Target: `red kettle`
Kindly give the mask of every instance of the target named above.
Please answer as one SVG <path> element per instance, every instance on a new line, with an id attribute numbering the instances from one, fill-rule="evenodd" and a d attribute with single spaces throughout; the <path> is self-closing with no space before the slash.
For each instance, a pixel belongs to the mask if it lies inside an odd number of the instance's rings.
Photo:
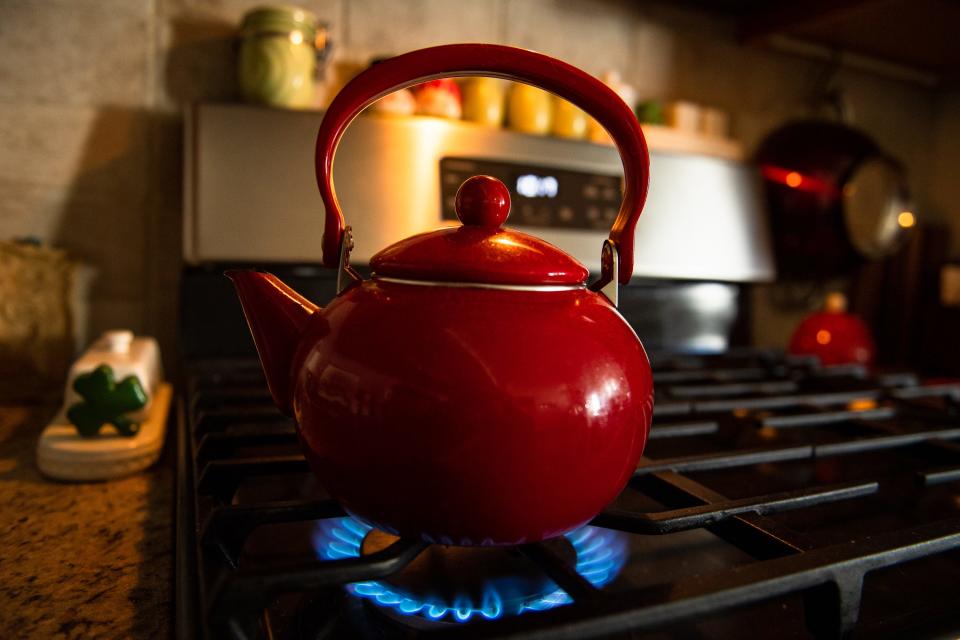
<path id="1" fill-rule="evenodd" d="M 316 150 L 317 178 L 327 217 L 322 248 L 324 265 L 338 269 L 338 296 L 322 310 L 268 273 L 253 271 L 230 271 L 277 407 L 294 416 L 305 455 L 329 493 L 357 518 L 389 533 L 454 545 L 514 545 L 558 536 L 589 521 L 622 490 L 635 468 L 647 438 L 654 404 L 649 361 L 637 336 L 616 309 L 618 283 L 627 283 L 632 273 L 634 228 L 646 197 L 649 161 L 643 133 L 628 106 L 601 82 L 574 67 L 541 54 L 505 46 L 469 44 L 434 47 L 391 58 L 361 73 L 333 100 L 320 126 Z M 596 118 L 616 140 L 624 166 L 626 194 L 610 235 L 602 246 L 602 276 L 588 287 L 585 266 L 545 241 L 502 227 L 510 208 L 508 189 L 492 177 L 468 178 L 457 194 L 456 209 L 462 225 L 413 236 L 380 251 L 370 260 L 374 275 L 365 281 L 348 265 L 352 241 L 331 183 L 335 149 L 346 127 L 368 105 L 395 90 L 441 77 L 487 75 L 530 83 L 570 101 Z"/>
<path id="2" fill-rule="evenodd" d="M 812 355 L 817 357 L 822 365 L 860 364 L 872 369 L 875 359 L 876 347 L 869 327 L 857 316 L 847 312 L 847 299 L 842 293 L 832 292 L 826 298 L 823 310 L 807 316 L 797 327 L 790 340 L 788 352 L 795 355 Z"/>

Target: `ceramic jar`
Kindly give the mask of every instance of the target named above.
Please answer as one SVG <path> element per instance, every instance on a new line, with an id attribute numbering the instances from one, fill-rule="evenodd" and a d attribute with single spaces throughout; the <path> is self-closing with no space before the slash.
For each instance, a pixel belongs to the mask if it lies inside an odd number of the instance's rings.
<path id="1" fill-rule="evenodd" d="M 416 114 L 455 119 L 460 119 L 462 111 L 460 106 L 462 101 L 460 88 L 454 80 L 446 78 L 429 81 L 416 86 L 413 90 L 416 106 Z"/>
<path id="2" fill-rule="evenodd" d="M 555 97 L 553 101 L 554 105 L 553 111 L 552 134 L 558 137 L 572 139 L 583 139 L 587 137 L 588 127 L 590 118 L 581 110 L 568 101 Z"/>
<path id="3" fill-rule="evenodd" d="M 323 26 L 319 24 L 315 15 L 308 11 L 293 7 L 264 7 L 249 12 L 244 16 L 241 27 L 242 41 L 240 48 L 238 70 L 240 87 L 245 98 L 249 101 L 278 107 L 305 108 L 314 104 L 318 35 L 325 41 Z"/>
<path id="4" fill-rule="evenodd" d="M 500 127 L 504 119 L 504 106 L 505 94 L 503 81 L 494 78 L 476 77 L 465 80 L 462 86 L 463 103 L 462 108 L 462 119 L 492 127 Z"/>
<path id="5" fill-rule="evenodd" d="M 519 83 L 513 83 L 510 88 L 507 101 L 507 115 L 509 128 L 519 132 L 540 135 L 546 135 L 551 131 L 553 108 L 551 94 L 530 85 Z"/>

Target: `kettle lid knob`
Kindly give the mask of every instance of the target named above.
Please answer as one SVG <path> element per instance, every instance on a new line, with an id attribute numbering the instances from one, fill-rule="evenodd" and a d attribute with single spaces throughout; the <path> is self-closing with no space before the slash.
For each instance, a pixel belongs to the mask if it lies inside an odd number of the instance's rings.
<path id="1" fill-rule="evenodd" d="M 498 228 L 504 223 L 510 212 L 510 195 L 506 186 L 499 180 L 491 176 L 482 175 L 472 177 L 463 182 L 456 195 L 455 206 L 457 215 L 463 225 L 493 228 Z"/>

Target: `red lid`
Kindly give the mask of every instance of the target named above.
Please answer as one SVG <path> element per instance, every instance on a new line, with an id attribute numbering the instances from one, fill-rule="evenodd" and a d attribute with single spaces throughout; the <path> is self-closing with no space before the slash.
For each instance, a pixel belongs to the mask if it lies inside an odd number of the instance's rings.
<path id="1" fill-rule="evenodd" d="M 521 285 L 577 285 L 585 283 L 588 273 L 587 269 L 571 256 L 543 240 L 526 234 L 501 228 L 510 211 L 509 192 L 502 182 L 490 176 L 475 176 L 462 183 L 456 197 L 456 212 L 463 226 L 443 229 L 413 236 L 388 247 L 372 257 L 371 264 L 376 276 L 431 281 Z"/>

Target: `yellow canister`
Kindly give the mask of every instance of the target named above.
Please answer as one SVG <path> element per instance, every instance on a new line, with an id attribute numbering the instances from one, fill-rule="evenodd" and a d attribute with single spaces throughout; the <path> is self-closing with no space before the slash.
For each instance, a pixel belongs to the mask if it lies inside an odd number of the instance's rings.
<path id="1" fill-rule="evenodd" d="M 571 139 L 584 139 L 587 135 L 589 118 L 583 111 L 564 99 L 553 96 L 553 113 L 552 132 L 554 136 Z"/>
<path id="2" fill-rule="evenodd" d="M 507 116 L 509 128 L 513 130 L 529 134 L 546 135 L 551 131 L 553 110 L 551 94 L 532 86 L 520 83 L 513 83 L 509 89 L 507 101 Z"/>
<path id="3" fill-rule="evenodd" d="M 496 78 L 476 77 L 465 80 L 462 85 L 462 119 L 493 127 L 499 127 L 503 124 L 505 95 L 504 82 Z"/>

